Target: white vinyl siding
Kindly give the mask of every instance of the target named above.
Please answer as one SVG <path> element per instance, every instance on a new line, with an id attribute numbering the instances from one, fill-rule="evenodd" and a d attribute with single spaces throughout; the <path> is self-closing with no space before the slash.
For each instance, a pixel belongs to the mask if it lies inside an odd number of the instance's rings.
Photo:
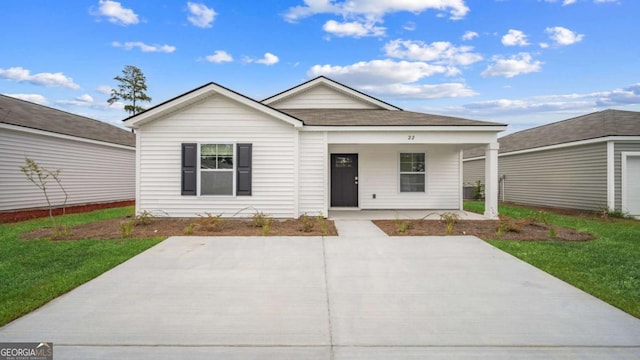
<path id="1" fill-rule="evenodd" d="M 389 145 L 329 145 L 329 153 L 357 153 L 359 166 L 359 208 L 364 209 L 458 209 L 460 205 L 460 185 L 459 147 L 452 145 Z M 425 193 L 401 193 L 399 185 L 399 152 L 426 153 L 427 169 L 426 189 Z"/>
<path id="2" fill-rule="evenodd" d="M 0 211 L 47 207 L 42 191 L 30 182 L 20 170 L 20 166 L 24 166 L 26 157 L 30 158 L 40 165 L 50 170 L 61 169 L 60 179 L 69 196 L 67 205 L 133 200 L 135 196 L 135 151 L 133 147 L 129 149 L 74 140 L 7 129 L 0 129 Z M 53 206 L 62 206 L 65 197 L 53 180 L 48 183 Z"/>
<path id="3" fill-rule="evenodd" d="M 270 105 L 276 108 L 283 109 L 320 109 L 324 108 L 345 109 L 379 109 L 375 105 L 358 99 L 354 97 L 322 85 L 318 85 L 311 88 L 303 92 L 281 100 Z"/>
<path id="4" fill-rule="evenodd" d="M 139 131 L 140 141 L 140 191 L 137 209 L 166 214 L 173 217 L 193 217 L 206 212 L 230 217 L 245 208 L 242 213 L 235 216 L 249 216 L 255 211 L 260 211 L 277 218 L 295 217 L 294 194 L 294 155 L 296 130 L 289 124 L 222 96 L 211 96 L 163 118 L 142 126 Z M 253 147 L 252 164 L 252 196 L 181 196 L 181 143 L 251 143 Z"/>
<path id="5" fill-rule="evenodd" d="M 587 210 L 597 210 L 607 205 L 607 157 L 606 142 L 509 155 L 500 154 L 499 159 L 499 176 L 505 176 L 504 182 L 500 187 L 500 199 L 509 202 L 540 206 L 578 209 Z M 484 159 L 464 162 L 465 182 L 474 179 L 465 173 L 478 174 L 483 179 Z"/>
<path id="6" fill-rule="evenodd" d="M 327 179 L 327 167 L 328 161 L 326 157 L 327 151 L 327 147 L 325 137 L 325 133 L 319 132 L 300 132 L 299 151 L 299 210 L 300 214 L 318 215 L 322 211 L 325 216 L 327 215 L 325 191 Z"/>
<path id="7" fill-rule="evenodd" d="M 636 142 L 632 142 L 616 141 L 614 144 L 614 157 L 615 179 L 615 208 L 620 210 L 622 206 L 622 177 L 621 152 L 640 152 L 640 143 Z"/>

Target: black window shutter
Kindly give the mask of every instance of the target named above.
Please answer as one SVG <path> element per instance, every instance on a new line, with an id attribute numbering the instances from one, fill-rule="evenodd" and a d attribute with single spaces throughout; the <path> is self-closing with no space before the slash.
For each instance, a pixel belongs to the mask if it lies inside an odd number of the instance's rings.
<path id="1" fill-rule="evenodd" d="M 236 179 L 237 177 L 236 196 L 250 196 L 252 191 L 252 144 L 237 144 L 237 165 L 236 169 L 237 173 Z"/>
<path id="2" fill-rule="evenodd" d="M 197 143 L 182 143 L 182 169 L 181 192 L 182 195 L 196 195 L 197 193 L 196 189 L 197 177 Z"/>

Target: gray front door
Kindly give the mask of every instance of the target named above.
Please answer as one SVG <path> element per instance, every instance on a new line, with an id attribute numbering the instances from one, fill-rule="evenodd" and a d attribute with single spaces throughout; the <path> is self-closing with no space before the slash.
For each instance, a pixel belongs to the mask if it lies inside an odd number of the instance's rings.
<path id="1" fill-rule="evenodd" d="M 358 207 L 358 154 L 331 154 L 331 207 Z"/>

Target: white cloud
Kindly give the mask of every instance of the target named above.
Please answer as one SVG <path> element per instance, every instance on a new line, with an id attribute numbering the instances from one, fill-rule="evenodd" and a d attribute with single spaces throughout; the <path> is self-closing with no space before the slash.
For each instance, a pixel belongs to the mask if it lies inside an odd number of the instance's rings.
<path id="1" fill-rule="evenodd" d="M 428 44 L 421 41 L 395 39 L 385 44 L 384 48 L 386 55 L 390 57 L 411 60 L 435 62 L 437 64 L 447 64 L 451 66 L 460 65 L 466 66 L 482 60 L 481 54 L 471 52 L 474 48 L 470 46 L 461 46 L 457 47 L 449 42 L 435 42 Z"/>
<path id="2" fill-rule="evenodd" d="M 99 0 L 99 7 L 97 12 L 94 12 L 94 15 L 106 17 L 109 22 L 120 25 L 128 25 L 135 24 L 139 23 L 138 15 L 131 9 L 123 8 L 120 2 L 113 1 L 109 0 Z"/>
<path id="3" fill-rule="evenodd" d="M 549 48 L 549 44 L 545 42 L 540 42 L 542 43 L 539 43 L 540 48 L 547 49 L 545 48 Z"/>
<path id="4" fill-rule="evenodd" d="M 107 85 L 101 85 L 96 88 L 97 93 L 98 92 L 107 95 L 111 95 L 112 87 Z"/>
<path id="5" fill-rule="evenodd" d="M 208 8 L 205 4 L 201 3 L 197 3 L 187 2 L 187 6 L 190 14 L 187 19 L 193 25 L 197 27 L 204 28 L 211 28 L 216 15 L 217 15 L 213 8 Z"/>
<path id="6" fill-rule="evenodd" d="M 353 37 L 357 38 L 371 36 L 383 36 L 387 28 L 375 26 L 375 22 L 367 22 L 363 23 L 355 21 L 351 22 L 344 22 L 340 23 L 334 20 L 328 20 L 323 26 L 323 30 L 338 37 Z"/>
<path id="7" fill-rule="evenodd" d="M 139 41 L 133 42 L 128 42 L 122 43 L 116 41 L 112 42 L 112 46 L 122 48 L 126 50 L 130 50 L 134 48 L 139 48 L 143 52 L 155 52 L 168 53 L 172 53 L 176 50 L 176 46 L 166 45 L 156 45 L 158 44 L 149 45 Z"/>
<path id="8" fill-rule="evenodd" d="M 259 59 L 255 59 L 248 57 L 246 57 L 242 60 L 247 63 L 252 63 L 254 62 L 259 64 L 263 64 L 268 66 L 273 65 L 279 62 L 279 58 L 275 55 L 271 53 L 268 52 L 264 54 L 263 58 Z"/>
<path id="9" fill-rule="evenodd" d="M 486 68 L 481 74 L 482 76 L 487 77 L 500 76 L 510 78 L 519 75 L 535 72 L 539 72 L 541 69 L 542 62 L 538 61 L 534 61 L 529 53 L 520 53 L 507 58 L 497 56 L 493 58 L 493 63 Z"/>
<path id="10" fill-rule="evenodd" d="M 555 44 L 561 46 L 565 46 L 573 44 L 579 42 L 584 38 L 584 34 L 578 34 L 564 27 L 557 26 L 553 27 L 546 28 L 545 32 L 549 35 L 550 39 L 554 41 Z"/>
<path id="11" fill-rule="evenodd" d="M 501 41 L 503 45 L 508 46 L 525 46 L 529 45 L 527 40 L 527 36 L 522 31 L 513 29 L 509 29 L 508 33 L 503 36 Z"/>
<path id="12" fill-rule="evenodd" d="M 213 55 L 209 55 L 205 57 L 206 61 L 214 63 L 218 63 L 231 62 L 233 61 L 233 57 L 225 51 L 221 50 L 216 50 Z"/>
<path id="13" fill-rule="evenodd" d="M 21 67 L 13 67 L 6 69 L 0 69 L 0 78 L 18 82 L 28 82 L 35 85 L 39 85 L 49 87 L 66 87 L 72 89 L 78 89 L 81 87 L 73 82 L 72 78 L 65 76 L 62 72 L 52 73 L 43 73 L 31 74 L 29 70 Z"/>
<path id="14" fill-rule="evenodd" d="M 394 84 L 376 86 L 372 85 L 359 87 L 362 90 L 374 94 L 391 96 L 395 98 L 410 99 L 427 99 L 448 98 L 469 97 L 479 94 L 465 84 L 459 83 L 425 84 L 408 84 L 396 83 Z"/>
<path id="15" fill-rule="evenodd" d="M 565 6 L 570 5 L 576 3 L 577 0 L 563 0 L 562 2 L 562 6 Z M 544 0 L 545 2 L 550 3 L 555 3 L 559 1 L 557 0 Z M 598 2 L 597 0 L 594 2 Z"/>
<path id="16" fill-rule="evenodd" d="M 467 41 L 471 40 L 477 37 L 479 37 L 479 35 L 477 32 L 471 31 L 467 31 L 463 34 L 462 39 L 462 40 Z"/>
<path id="17" fill-rule="evenodd" d="M 88 94 L 84 94 L 79 96 L 72 100 L 60 100 L 55 102 L 56 104 L 61 105 L 72 106 L 101 108 L 105 108 L 106 106 L 105 104 L 101 105 L 96 104 L 92 96 Z"/>
<path id="18" fill-rule="evenodd" d="M 442 12 L 449 12 L 450 18 L 455 20 L 463 18 L 469 12 L 469 8 L 465 4 L 465 0 L 364 0 L 336 1 L 330 0 L 304 0 L 304 5 L 295 6 L 288 9 L 284 16 L 287 21 L 293 22 L 303 18 L 318 14 L 333 14 L 340 15 L 344 17 L 355 17 L 359 16 L 372 17 L 379 19 L 383 18 L 386 14 L 405 11 L 415 13 L 419 13 L 428 10 L 434 10 Z"/>
<path id="19" fill-rule="evenodd" d="M 403 29 L 407 31 L 412 31 L 416 30 L 417 26 L 416 26 L 415 22 L 409 21 L 403 25 Z"/>
<path id="20" fill-rule="evenodd" d="M 48 103 L 47 99 L 42 95 L 38 94 L 24 94 L 19 93 L 15 94 L 4 94 L 4 95 L 18 99 L 31 102 L 42 105 L 47 105 Z"/>
<path id="21" fill-rule="evenodd" d="M 587 93 L 581 93 L 548 95 L 522 99 L 498 99 L 486 101 L 469 103 L 458 107 L 445 109 L 447 112 L 485 116 L 526 115 L 530 118 L 530 114 L 550 112 L 579 114 L 608 108 L 635 105 L 640 105 L 640 82 L 626 87 L 607 91 Z"/>
<path id="22" fill-rule="evenodd" d="M 310 77 L 316 77 L 322 75 L 356 86 L 377 85 L 387 85 L 393 83 L 412 83 L 429 76 L 446 73 L 447 69 L 445 66 L 428 64 L 424 62 L 395 61 L 390 59 L 376 60 L 359 62 L 351 65 L 343 66 L 321 65 L 315 65 L 306 73 Z"/>

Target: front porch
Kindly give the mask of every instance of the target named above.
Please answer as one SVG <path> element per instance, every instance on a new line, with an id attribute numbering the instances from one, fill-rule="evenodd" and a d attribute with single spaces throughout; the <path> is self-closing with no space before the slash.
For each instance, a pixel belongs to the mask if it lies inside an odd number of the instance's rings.
<path id="1" fill-rule="evenodd" d="M 440 215 L 447 213 L 454 213 L 458 215 L 461 220 L 488 220 L 488 218 L 480 214 L 459 210 L 395 210 L 391 209 L 387 210 L 380 209 L 370 210 L 351 209 L 347 210 L 337 210 L 329 210 L 328 217 L 331 220 L 383 220 L 406 219 L 414 220 L 419 219 L 440 220 Z"/>

